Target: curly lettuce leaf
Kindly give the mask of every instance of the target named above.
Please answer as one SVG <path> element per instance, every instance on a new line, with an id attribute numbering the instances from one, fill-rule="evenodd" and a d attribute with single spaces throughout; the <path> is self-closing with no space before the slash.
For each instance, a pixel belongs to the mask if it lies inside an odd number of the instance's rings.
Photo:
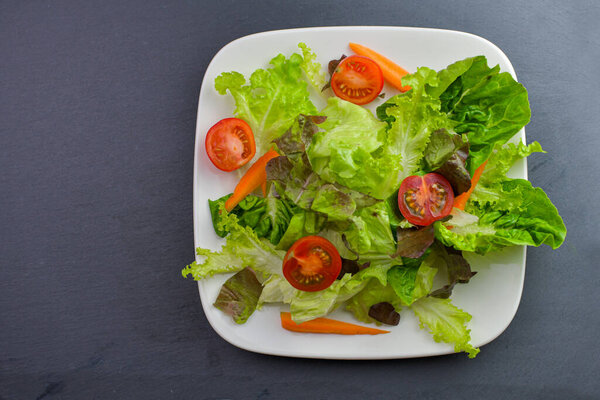
<path id="1" fill-rule="evenodd" d="M 435 265 L 435 258 L 430 255 L 423 259 L 415 260 L 407 260 L 406 265 L 398 265 L 391 267 L 387 266 L 386 280 L 378 279 L 369 281 L 362 290 L 347 302 L 346 309 L 354 314 L 357 319 L 363 322 L 380 324 L 369 315 L 369 311 L 372 305 L 384 302 L 389 303 L 393 306 L 396 311 L 400 311 L 403 305 L 410 305 L 416 300 L 425 296 L 430 292 L 433 284 L 433 280 L 438 271 Z"/>
<path id="2" fill-rule="evenodd" d="M 293 320 L 298 323 L 327 315 L 345 302 L 352 298 L 358 293 L 371 281 L 379 281 L 384 278 L 390 266 L 382 265 L 372 265 L 354 275 L 349 274 L 345 274 L 341 279 L 337 280 L 328 288 L 318 292 L 306 292 L 297 290 L 291 299 L 290 304 L 290 310 Z"/>
<path id="3" fill-rule="evenodd" d="M 235 116 L 244 120 L 250 125 L 255 135 L 256 149 L 257 156 L 264 154 L 271 145 L 271 141 L 284 133 L 299 114 L 313 114 L 317 111 L 309 98 L 309 93 L 306 82 L 302 79 L 303 65 L 306 69 L 306 61 L 301 55 L 294 53 L 288 58 L 280 54 L 273 58 L 270 62 L 271 67 L 254 71 L 247 82 L 243 75 L 237 72 L 224 72 L 215 79 L 215 88 L 219 94 L 225 95 L 228 91 L 233 97 L 236 105 Z"/>
<path id="4" fill-rule="evenodd" d="M 350 225 L 344 229 L 340 228 L 343 233 L 346 240 L 346 246 L 350 248 L 353 253 L 358 254 L 361 262 L 374 261 L 383 261 L 388 260 L 391 264 L 395 263 L 392 257 L 396 250 L 396 246 L 393 234 L 391 228 L 387 205 L 382 201 L 371 206 L 362 208 L 356 211 L 350 219 Z"/>
<path id="5" fill-rule="evenodd" d="M 419 319 L 421 328 L 426 329 L 432 334 L 435 342 L 445 342 L 454 345 L 454 352 L 466 352 L 470 358 L 474 358 L 479 352 L 479 348 L 474 348 L 470 343 L 470 329 L 467 328 L 467 324 L 471 319 L 471 315 L 451 304 L 450 299 L 442 299 L 431 297 L 424 297 L 411 304 L 410 307 Z"/>
<path id="6" fill-rule="evenodd" d="M 332 96 L 328 101 L 328 105 L 321 113 L 328 118 L 320 127 L 322 131 L 316 134 L 312 143 L 307 150 L 308 158 L 314 170 L 326 181 L 332 183 L 338 183 L 356 191 L 382 199 L 378 193 L 381 189 L 379 183 L 386 173 L 386 168 L 377 161 L 374 153 L 384 144 L 385 134 L 385 123 L 377 120 L 369 110 Z M 387 168 L 393 168 L 394 164 L 388 161 Z"/>
<path id="7" fill-rule="evenodd" d="M 503 146 L 496 145 L 491 154 L 480 178 L 478 186 L 473 190 L 476 191 L 479 185 L 488 185 L 506 179 L 506 175 L 515 162 L 520 159 L 524 158 L 534 153 L 545 153 L 538 141 L 536 141 L 528 145 L 521 142 L 517 144 L 509 143 Z"/>
<path id="8" fill-rule="evenodd" d="M 409 91 L 395 96 L 377 108 L 377 114 L 379 118 L 389 123 L 385 144 L 382 151 L 381 159 L 391 159 L 397 166 L 389 169 L 384 179 L 379 182 L 385 198 L 393 194 L 405 178 L 418 172 L 421 168 L 426 149 L 432 133 L 440 129 L 450 128 L 452 124 L 440 110 L 440 103 L 439 99 L 428 94 L 426 88 L 432 85 L 437 85 L 437 77 L 436 72 L 426 67 L 418 68 L 416 73 L 403 78 L 403 82 L 413 88 Z"/>
<path id="9" fill-rule="evenodd" d="M 331 184 L 324 184 L 317 191 L 311 207 L 312 210 L 327 215 L 328 219 L 332 221 L 342 221 L 351 217 L 356 209 L 356 203 L 350 195 L 337 188 Z"/>
<path id="10" fill-rule="evenodd" d="M 512 166 L 516 161 L 537 152 L 545 153 L 537 141 L 527 145 L 520 142 L 517 144 L 510 143 L 505 145 L 496 145 L 489 158 L 479 181 L 469 199 L 467 206 L 467 210 L 471 209 L 476 203 L 480 207 L 489 204 L 493 204 L 499 202 L 508 202 L 513 201 L 509 198 L 501 197 L 502 193 L 499 184 L 503 181 L 508 179 L 506 175 Z"/>
<path id="11" fill-rule="evenodd" d="M 246 267 L 231 277 L 223 284 L 219 293 L 213 305 L 218 309 L 231 316 L 236 324 L 241 324 L 245 323 L 255 310 L 263 288 L 258 280 L 254 271 L 250 268 Z"/>
<path id="12" fill-rule="evenodd" d="M 438 84 L 427 89 L 430 96 L 438 96 L 441 102 L 441 110 L 452 120 L 456 123 L 454 128 L 457 133 L 467 133 L 470 146 L 470 151 L 467 163 L 467 168 L 471 174 L 487 159 L 496 144 L 504 144 L 529 122 L 531 114 L 526 89 L 507 72 L 499 73 L 499 66 L 488 68 L 487 59 L 483 56 L 478 56 L 459 61 L 438 72 Z"/>
<path id="13" fill-rule="evenodd" d="M 271 275 L 264 283 L 262 292 L 258 301 L 257 308 L 259 308 L 265 303 L 290 303 L 297 290 L 292 286 L 289 283 L 284 277 L 277 275 Z"/>
<path id="14" fill-rule="evenodd" d="M 206 278 L 218 273 L 238 272 L 246 266 L 250 266 L 265 277 L 275 274 L 282 275 L 282 263 L 285 252 L 278 250 L 270 243 L 263 239 L 259 238 L 252 228 L 240 226 L 237 215 L 228 213 L 221 206 L 222 214 L 217 225 L 217 229 L 229 232 L 224 245 L 219 251 L 200 248 L 196 249 L 197 255 L 202 257 L 203 261 L 191 263 L 182 270 L 183 277 L 190 275 L 196 280 Z"/>
<path id="15" fill-rule="evenodd" d="M 300 66 L 306 77 L 312 86 L 320 93 L 321 89 L 326 83 L 327 78 L 324 72 L 321 64 L 316 61 L 316 54 L 304 43 L 299 43 L 298 46 L 302 51 L 303 61 Z"/>
<path id="16" fill-rule="evenodd" d="M 478 203 L 481 205 L 488 204 L 492 204 L 500 200 L 504 200 L 499 197 L 499 190 L 497 186 L 500 182 L 508 179 L 506 174 L 515 162 L 519 159 L 527 156 L 535 152 L 544 152 L 538 142 L 527 145 L 520 143 L 516 145 L 511 143 L 504 145 L 496 145 L 487 161 L 487 163 L 479 182 L 475 187 L 467 203 L 467 211 L 473 204 Z M 454 209 L 453 214 L 458 211 Z"/>

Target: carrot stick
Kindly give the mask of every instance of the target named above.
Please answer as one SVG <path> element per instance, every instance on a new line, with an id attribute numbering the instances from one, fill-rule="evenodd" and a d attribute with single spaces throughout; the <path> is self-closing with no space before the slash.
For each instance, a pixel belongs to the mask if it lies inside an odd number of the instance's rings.
<path id="1" fill-rule="evenodd" d="M 261 183 L 261 190 L 264 198 L 265 197 L 267 196 L 267 184 L 266 180 Z"/>
<path id="2" fill-rule="evenodd" d="M 381 69 L 385 80 L 401 92 L 405 92 L 411 89 L 410 85 L 405 87 L 402 83 L 401 78 L 408 74 L 408 71 L 396 64 L 392 61 L 378 53 L 362 45 L 354 43 L 349 43 L 349 46 L 356 54 L 367 57 L 371 59 L 377 63 Z"/>
<path id="3" fill-rule="evenodd" d="M 289 312 L 280 312 L 281 324 L 284 329 L 296 332 L 311 333 L 317 333 L 340 334 L 346 335 L 365 334 L 375 335 L 378 334 L 389 333 L 389 331 L 362 326 L 326 318 L 318 318 L 298 324 L 293 321 Z"/>
<path id="4" fill-rule="evenodd" d="M 488 161 L 483 162 L 475 171 L 471 180 L 471 186 L 469 190 L 456 197 L 455 198 L 453 207 L 463 210 L 465 207 L 468 200 L 479 180 Z"/>
<path id="5" fill-rule="evenodd" d="M 279 156 L 279 154 L 273 150 L 270 150 L 262 156 L 248 169 L 235 188 L 232 196 L 227 199 L 225 203 L 225 207 L 227 211 L 230 211 L 249 194 L 263 184 L 266 180 L 266 165 L 269 160 Z"/>

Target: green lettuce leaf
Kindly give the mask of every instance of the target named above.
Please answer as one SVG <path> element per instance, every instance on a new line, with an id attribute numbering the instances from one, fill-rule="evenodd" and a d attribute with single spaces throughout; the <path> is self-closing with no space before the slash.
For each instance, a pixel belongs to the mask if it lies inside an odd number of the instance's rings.
<path id="1" fill-rule="evenodd" d="M 421 264 L 417 273 L 415 280 L 414 288 L 412 292 L 412 298 L 413 302 L 416 300 L 428 295 L 431 291 L 433 285 L 433 281 L 438 272 L 437 263 L 436 265 L 437 259 L 434 255 L 433 257 L 427 257 Z"/>
<path id="2" fill-rule="evenodd" d="M 354 275 L 349 274 L 345 274 L 341 279 L 337 280 L 328 288 L 318 292 L 306 292 L 297 290 L 292 298 L 290 302 L 290 310 L 294 321 L 298 323 L 327 315 L 345 302 L 352 298 L 362 290 L 371 281 L 375 281 L 379 282 L 384 279 L 390 266 L 384 265 L 372 265 Z"/>
<path id="3" fill-rule="evenodd" d="M 489 69 L 485 56 L 479 56 L 459 61 L 438 72 L 438 81 L 436 85 L 428 88 L 429 95 L 440 98 L 441 104 L 441 109 L 449 118 L 455 122 L 454 131 L 467 134 L 470 147 L 469 157 L 467 161 L 468 169 L 471 175 L 478 166 L 486 160 L 496 144 L 504 144 L 529 122 L 531 114 L 526 89 L 507 72 L 499 73 L 499 65 Z"/>
<path id="4" fill-rule="evenodd" d="M 238 324 L 244 324 L 255 310 L 262 291 L 262 286 L 251 268 L 246 267 L 231 277 L 223 284 L 215 302 L 214 306 L 233 318 L 234 322 Z"/>
<path id="5" fill-rule="evenodd" d="M 546 153 L 537 141 L 525 146 L 521 141 L 517 144 L 509 143 L 503 146 L 496 145 L 491 154 L 480 178 L 478 185 L 475 187 L 474 192 L 477 191 L 479 185 L 483 186 L 492 184 L 506 179 L 506 175 L 515 162 L 520 159 L 524 158 L 534 153 Z"/>
<path id="6" fill-rule="evenodd" d="M 432 266 L 435 261 L 435 255 L 429 252 L 422 257 L 417 259 L 403 258 L 403 265 L 395 266 L 389 270 L 387 276 L 388 282 L 401 300 L 404 305 L 410 305 L 416 300 L 428 294 L 432 287 L 434 278 L 438 269 Z"/>
<path id="7" fill-rule="evenodd" d="M 394 307 L 396 311 L 400 311 L 403 305 L 410 305 L 416 300 L 427 295 L 431 290 L 434 278 L 437 273 L 437 269 L 434 265 L 435 259 L 430 255 L 418 260 L 408 259 L 405 266 L 381 267 L 379 273 L 387 270 L 386 280 L 378 278 L 370 280 L 361 291 L 347 301 L 346 309 L 354 314 L 359 321 L 380 324 L 369 315 L 369 311 L 372 305 L 384 302 L 389 303 Z"/>
<path id="8" fill-rule="evenodd" d="M 264 283 L 262 292 L 258 301 L 257 309 L 259 308 L 265 303 L 285 303 L 289 304 L 297 291 L 285 278 L 279 275 L 271 275 Z"/>
<path id="9" fill-rule="evenodd" d="M 311 205 L 311 209 L 326 215 L 330 221 L 342 220 L 341 221 L 350 218 L 356 209 L 356 204 L 353 198 L 349 195 L 340 190 L 331 184 L 324 184 L 316 192 L 315 197 Z"/>
<path id="10" fill-rule="evenodd" d="M 402 307 L 401 299 L 390 285 L 384 285 L 379 281 L 374 279 L 369 281 L 361 291 L 350 299 L 346 305 L 346 309 L 351 312 L 359 321 L 367 323 L 380 323 L 369 316 L 369 311 L 372 306 L 379 303 L 384 302 L 392 304 L 396 311 L 400 311 Z"/>
<path id="11" fill-rule="evenodd" d="M 431 172 L 439 168 L 459 149 L 465 145 L 462 136 L 456 134 L 445 129 L 440 129 L 433 132 L 427 145 L 424 152 L 424 169 Z"/>
<path id="12" fill-rule="evenodd" d="M 414 300 L 412 295 L 415 287 L 416 276 L 420 266 L 420 262 L 415 265 L 402 265 L 393 267 L 388 273 L 388 282 L 405 305 L 411 305 Z"/>
<path id="13" fill-rule="evenodd" d="M 271 147 L 271 141 L 285 132 L 299 114 L 313 114 L 317 111 L 309 98 L 309 93 L 306 82 L 302 78 L 303 67 L 313 69 L 308 65 L 313 62 L 305 60 L 301 55 L 294 53 L 288 59 L 280 53 L 270 61 L 271 68 L 254 70 L 247 83 L 243 75 L 237 72 L 224 72 L 215 79 L 215 88 L 222 96 L 228 92 L 233 96 L 236 105 L 235 116 L 244 120 L 251 126 L 255 137 L 257 157 L 263 154 Z"/>
<path id="14" fill-rule="evenodd" d="M 410 307 L 419 319 L 421 328 L 426 329 L 432 334 L 435 341 L 453 344 L 455 352 L 466 352 L 470 358 L 474 358 L 479 352 L 479 349 L 473 347 L 470 343 L 470 330 L 466 327 L 472 316 L 451 304 L 450 299 L 442 299 L 431 297 L 423 297 L 413 303 Z"/>
<path id="15" fill-rule="evenodd" d="M 503 197 L 500 185 L 502 181 L 507 180 L 506 174 L 517 160 L 528 156 L 533 153 L 540 152 L 544 152 L 538 142 L 534 142 L 529 145 L 519 143 L 516 145 L 512 143 L 505 145 L 496 145 L 490 156 L 478 183 L 475 187 L 473 192 L 469 198 L 466 209 L 469 210 L 474 207 L 478 209 L 487 204 L 494 204 L 498 202 L 509 203 L 519 200 L 511 197 Z"/>
<path id="16" fill-rule="evenodd" d="M 222 214 L 218 223 L 217 229 L 229 232 L 224 246 L 218 251 L 200 248 L 196 249 L 197 255 L 205 259 L 200 262 L 194 262 L 182 269 L 182 274 L 185 278 L 190 274 L 196 281 L 219 273 L 237 272 L 250 265 L 255 271 L 267 277 L 273 274 L 282 275 L 282 263 L 285 252 L 278 250 L 270 243 L 263 239 L 259 238 L 252 228 L 241 226 L 238 222 L 238 217 L 232 213 L 228 213 L 221 206 Z"/>
<path id="17" fill-rule="evenodd" d="M 385 198 L 389 197 L 399 188 L 400 184 L 405 178 L 418 172 L 422 167 L 422 162 L 431 134 L 440 129 L 451 128 L 452 124 L 444 114 L 440 112 L 440 103 L 439 99 L 428 94 L 426 88 L 432 85 L 437 85 L 437 76 L 435 71 L 422 67 L 414 74 L 408 76 L 402 80 L 413 88 L 409 91 L 395 96 L 377 108 L 377 116 L 390 124 L 387 133 L 386 141 L 382 151 L 381 159 L 391 160 L 397 166 L 389 168 L 390 161 L 384 164 L 388 169 L 384 179 L 378 183 Z"/>
<path id="18" fill-rule="evenodd" d="M 315 90 L 320 93 L 322 88 L 326 83 L 327 78 L 321 64 L 316 61 L 316 54 L 304 43 L 299 43 L 298 46 L 302 51 L 303 61 L 300 66 L 306 77 Z"/>
<path id="19" fill-rule="evenodd" d="M 304 236 L 315 235 L 321 231 L 325 225 L 327 217 L 315 212 L 303 210 L 298 210 L 292 217 L 288 226 L 288 227 L 277 246 L 278 249 L 286 250 L 296 241 Z"/>
<path id="20" fill-rule="evenodd" d="M 370 206 L 359 209 L 350 219 L 350 225 L 346 227 L 340 227 L 340 232 L 343 232 L 347 242 L 347 246 L 351 249 L 353 253 L 358 254 L 361 262 L 374 261 L 378 260 L 383 261 L 388 260 L 393 265 L 395 262 L 392 257 L 396 250 L 396 245 L 391 228 L 387 205 L 383 201 Z"/>
<path id="21" fill-rule="evenodd" d="M 541 188 L 533 188 L 530 182 L 520 179 L 507 179 L 488 189 L 496 191 L 494 198 L 501 199 L 492 204 L 487 201 L 485 205 L 473 204 L 467 210 L 479 218 L 476 223 L 450 229 L 444 224 L 439 221 L 435 223 L 436 238 L 447 246 L 451 246 L 458 250 L 475 252 L 482 254 L 508 246 L 517 245 L 539 246 L 545 243 L 555 249 L 563 243 L 566 235 L 566 228 L 556 209 Z"/>
<path id="22" fill-rule="evenodd" d="M 320 125 L 321 131 L 316 134 L 312 143 L 307 151 L 308 158 L 314 170 L 326 181 L 332 183 L 338 183 L 352 189 L 381 199 L 378 193 L 381 189 L 379 184 L 386 172 L 375 158 L 374 153 L 384 144 L 385 134 L 385 123 L 377 120 L 369 110 L 332 96 L 328 101 L 328 106 L 320 113 L 328 119 Z M 389 167 L 394 167 L 390 162 Z"/>
<path id="23" fill-rule="evenodd" d="M 349 282 L 352 278 L 350 275 L 346 274 L 341 280 L 337 280 L 328 288 L 318 292 L 308 292 L 297 290 L 290 303 L 290 310 L 292 318 L 296 323 L 304 322 L 309 320 L 327 315 L 334 310 L 337 304 L 337 299 L 343 286 Z"/>
<path id="24" fill-rule="evenodd" d="M 288 228 L 294 212 L 295 208 L 292 203 L 283 199 L 276 197 L 272 190 L 266 198 L 250 195 L 243 199 L 231 212 L 238 217 L 238 222 L 241 226 L 252 228 L 258 237 L 263 237 L 270 241 L 272 244 L 277 245 Z M 219 236 L 224 237 L 228 234 L 228 231 L 218 229 L 221 216 L 220 208 L 231 195 L 227 195 L 215 200 L 209 200 L 209 206 L 215 231 Z"/>
<path id="25" fill-rule="evenodd" d="M 541 188 L 533 188 L 529 181 L 507 178 L 506 174 L 515 161 L 536 152 L 544 152 L 538 142 L 529 145 L 519 144 L 496 145 L 492 151 L 480 180 L 469 199 L 465 210 L 471 218 L 452 219 L 445 223 L 435 222 L 436 238 L 446 245 L 459 250 L 476 252 L 482 254 L 508 246 L 517 245 L 539 246 L 543 244 L 556 248 L 562 244 L 566 235 L 566 228 L 556 209 Z M 471 223 L 460 223 L 461 219 Z M 454 226 L 450 230 L 447 226 Z"/>

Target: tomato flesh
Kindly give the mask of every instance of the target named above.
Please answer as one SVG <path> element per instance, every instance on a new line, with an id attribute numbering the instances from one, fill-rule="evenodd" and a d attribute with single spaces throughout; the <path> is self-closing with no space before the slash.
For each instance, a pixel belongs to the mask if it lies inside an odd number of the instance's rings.
<path id="1" fill-rule="evenodd" d="M 436 173 L 430 173 L 423 176 L 410 176 L 404 179 L 400 187 L 398 194 L 398 206 L 403 216 L 413 225 L 426 226 L 450 214 L 454 200 L 454 194 L 451 186 L 447 179 L 441 175 Z"/>
<path id="2" fill-rule="evenodd" d="M 331 78 L 331 87 L 336 96 L 342 99 L 358 105 L 363 105 L 371 102 L 379 95 L 383 87 L 384 81 L 382 72 L 378 64 L 369 58 L 361 56 L 350 56 L 342 60 L 338 65 Z"/>
<path id="3" fill-rule="evenodd" d="M 227 118 L 220 121 L 210 128 L 206 136 L 205 143 L 206 151 L 212 163 L 218 168 L 224 171 L 232 171 L 239 168 L 247 163 L 254 157 L 256 150 L 254 137 L 251 127 L 244 121 L 237 118 Z"/>
<path id="4" fill-rule="evenodd" d="M 319 291 L 328 288 L 336 279 L 341 271 L 342 265 L 341 258 L 338 251 L 333 244 L 326 239 L 319 236 L 308 236 L 300 239 L 291 246 L 283 260 L 283 272 L 284 276 L 293 287 L 300 290 L 310 292 Z"/>

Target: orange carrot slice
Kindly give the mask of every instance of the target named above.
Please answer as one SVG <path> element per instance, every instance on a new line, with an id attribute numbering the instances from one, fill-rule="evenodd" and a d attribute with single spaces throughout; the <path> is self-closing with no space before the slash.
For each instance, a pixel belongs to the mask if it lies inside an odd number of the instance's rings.
<path id="1" fill-rule="evenodd" d="M 280 312 L 281 324 L 284 329 L 296 332 L 311 333 L 318 333 L 339 334 L 348 335 L 367 334 L 372 335 L 389 333 L 389 331 L 357 325 L 326 318 L 318 318 L 298 324 L 293 321 L 289 312 Z"/>
<path id="2" fill-rule="evenodd" d="M 453 207 L 457 208 L 463 211 L 465 207 L 468 200 L 479 180 L 488 161 L 483 162 L 475 171 L 471 180 L 471 186 L 469 190 L 465 192 L 460 195 L 455 197 Z"/>
<path id="3" fill-rule="evenodd" d="M 402 78 L 409 73 L 406 70 L 392 61 L 378 53 L 362 45 L 355 43 L 349 43 L 349 47 L 357 54 L 370 58 L 378 64 L 382 71 L 385 80 L 401 92 L 405 92 L 411 89 L 410 85 L 404 86 L 402 83 Z"/>
<path id="4" fill-rule="evenodd" d="M 270 150 L 262 156 L 248 169 L 235 188 L 232 196 L 227 199 L 225 203 L 225 207 L 227 211 L 231 211 L 240 202 L 248 195 L 266 182 L 266 165 L 270 159 L 280 156 L 275 150 Z M 266 185 L 263 190 L 266 192 Z"/>

